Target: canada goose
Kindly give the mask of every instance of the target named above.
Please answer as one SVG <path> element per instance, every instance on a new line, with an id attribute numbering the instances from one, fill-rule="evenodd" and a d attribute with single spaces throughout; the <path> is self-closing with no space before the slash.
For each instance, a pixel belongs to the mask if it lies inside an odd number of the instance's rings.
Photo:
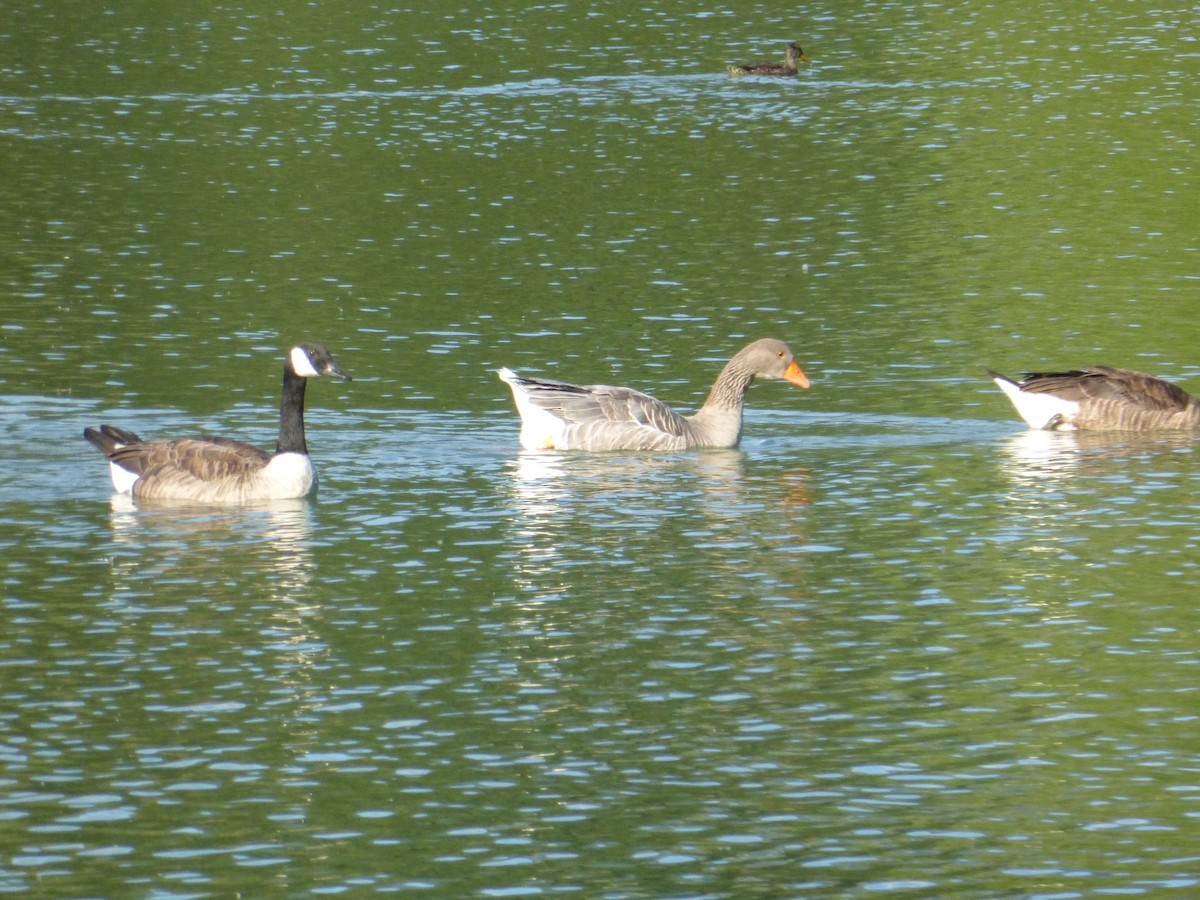
<path id="1" fill-rule="evenodd" d="M 1194 429 L 1200 428 L 1200 402 L 1177 386 L 1160 378 L 1131 370 L 1104 366 L 1094 366 L 1065 372 L 1028 374 L 1019 383 L 988 369 L 988 374 L 1008 396 L 1021 416 L 1032 428 L 1047 430 L 1083 430 L 1144 431 Z"/>
<path id="2" fill-rule="evenodd" d="M 730 448 L 740 443 L 744 396 L 753 379 L 785 380 L 805 389 L 810 384 L 785 343 L 767 338 L 748 345 L 730 360 L 715 382 L 703 407 L 692 416 L 681 416 L 659 400 L 632 389 L 599 385 L 581 386 L 542 379 L 522 377 L 504 367 L 497 373 L 510 386 L 522 421 L 520 440 L 525 449 L 591 450 L 680 450 L 690 448 Z"/>
<path id="3" fill-rule="evenodd" d="M 169 499 L 208 503 L 227 503 L 305 497 L 316 485 L 316 475 L 306 447 L 303 414 L 307 378 L 327 375 L 347 381 L 352 379 L 339 368 L 323 343 L 305 342 L 292 348 L 285 361 L 277 448 L 273 454 L 246 443 L 222 437 L 202 436 L 178 439 L 144 440 L 134 433 L 108 425 L 84 429 L 84 436 L 107 457 L 115 490 L 143 499 Z"/>
<path id="4" fill-rule="evenodd" d="M 797 43 L 792 43 L 787 46 L 785 53 L 785 62 L 781 64 L 764 62 L 727 66 L 728 73 L 732 77 L 752 75 L 769 76 L 792 76 L 798 74 L 797 61 L 812 62 Z"/>

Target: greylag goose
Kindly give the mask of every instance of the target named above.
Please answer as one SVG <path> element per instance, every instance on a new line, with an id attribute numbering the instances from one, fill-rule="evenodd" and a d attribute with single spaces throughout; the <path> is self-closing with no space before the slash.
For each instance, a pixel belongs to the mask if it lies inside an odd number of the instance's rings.
<path id="1" fill-rule="evenodd" d="M 586 386 L 520 376 L 508 368 L 499 369 L 498 376 L 510 386 L 522 421 L 520 440 L 525 449 L 587 450 L 591 451 L 636 450 L 674 451 L 691 448 L 733 448 L 740 442 L 744 397 L 754 379 L 785 380 L 804 389 L 810 384 L 786 344 L 775 339 L 756 340 L 734 356 L 722 370 L 701 409 L 692 416 L 682 416 L 655 398 L 628 388 L 598 385 Z"/>
<path id="2" fill-rule="evenodd" d="M 316 474 L 307 450 L 304 427 L 304 395 L 308 377 L 330 376 L 347 381 L 352 380 L 336 364 L 326 347 L 319 343 L 300 343 L 289 352 L 284 368 L 277 449 L 271 454 L 253 445 L 223 437 L 202 436 L 177 439 L 144 440 L 134 433 L 108 425 L 85 429 L 84 436 L 108 458 L 114 487 L 119 493 L 130 492 L 135 498 L 182 500 L 203 503 L 239 503 L 249 501 L 302 498 L 316 486 Z"/>
<path id="3" fill-rule="evenodd" d="M 1200 401 L 1170 382 L 1144 373 L 1106 366 L 1093 366 L 1065 372 L 1028 374 L 1019 382 L 990 370 L 988 374 L 1012 402 L 1021 416 L 1032 428 L 1047 430 L 1085 430 L 1142 431 L 1200 429 Z"/>
<path id="4" fill-rule="evenodd" d="M 809 58 L 798 44 L 792 43 L 786 48 L 784 64 L 764 62 L 727 66 L 728 73 L 732 77 L 752 75 L 765 76 L 794 76 L 798 73 L 797 61 L 810 62 Z"/>

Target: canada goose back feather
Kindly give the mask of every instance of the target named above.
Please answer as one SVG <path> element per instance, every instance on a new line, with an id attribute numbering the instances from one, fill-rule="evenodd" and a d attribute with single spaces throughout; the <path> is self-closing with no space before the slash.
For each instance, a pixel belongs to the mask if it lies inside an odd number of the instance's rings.
<path id="1" fill-rule="evenodd" d="M 118 492 L 131 491 L 136 498 L 181 500 L 202 503 L 239 503 L 258 500 L 291 499 L 307 495 L 316 486 L 316 476 L 305 442 L 303 407 L 306 382 L 309 377 L 330 376 L 350 381 L 322 344 L 305 342 L 290 350 L 285 367 L 281 399 L 279 436 L 275 453 L 270 453 L 253 445 L 224 437 L 202 436 L 173 439 L 144 440 L 132 432 L 108 425 L 85 429 L 84 436 L 108 458 L 114 487 Z"/>
<path id="2" fill-rule="evenodd" d="M 629 388 L 600 385 L 583 386 L 545 379 L 524 377 L 507 368 L 499 370 L 499 377 L 510 386 L 522 423 L 520 439 L 524 448 L 592 451 L 633 450 L 675 451 L 701 447 L 724 448 L 737 446 L 741 436 L 745 391 L 756 378 L 785 380 L 804 388 L 809 383 L 784 342 L 767 339 L 753 342 L 732 358 L 722 371 L 702 408 L 692 416 L 681 415 L 656 398 Z"/>
<path id="3" fill-rule="evenodd" d="M 1072 371 L 1027 374 L 1018 382 L 988 369 L 988 374 L 1012 401 L 1018 412 L 1032 428 L 1047 430 L 1094 430 L 1127 431 L 1190 430 L 1200 429 L 1200 401 L 1172 383 L 1145 373 L 1107 366 L 1092 366 Z"/>

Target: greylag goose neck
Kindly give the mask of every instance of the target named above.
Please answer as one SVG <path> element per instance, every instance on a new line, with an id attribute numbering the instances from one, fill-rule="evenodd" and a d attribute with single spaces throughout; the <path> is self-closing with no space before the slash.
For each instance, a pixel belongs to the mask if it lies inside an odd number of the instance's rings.
<path id="1" fill-rule="evenodd" d="M 1200 430 L 1200 401 L 1172 383 L 1141 372 L 1106 366 L 1093 366 L 1082 369 L 1053 373 L 1030 373 L 1019 382 L 988 369 L 989 375 L 1012 402 L 1023 419 L 1034 429 L 1051 430 L 1098 430 L 1143 432 L 1165 430 Z"/>
<path id="2" fill-rule="evenodd" d="M 804 389 L 810 384 L 785 342 L 765 338 L 746 346 L 727 363 L 713 386 L 703 407 L 692 416 L 681 416 L 659 400 L 633 389 L 600 385 L 582 386 L 544 379 L 523 377 L 504 367 L 497 375 L 510 386 L 522 421 L 520 440 L 523 447 L 532 450 L 581 450 L 594 451 L 639 450 L 675 451 L 692 448 L 732 448 L 741 440 L 744 397 L 754 379 L 785 380 Z"/>
<path id="3" fill-rule="evenodd" d="M 173 439 L 144 440 L 132 432 L 109 425 L 85 429 L 84 436 L 108 458 L 114 489 L 141 499 L 179 500 L 200 503 L 230 504 L 262 500 L 292 499 L 305 496 L 316 487 L 316 475 L 306 446 L 304 422 L 304 397 L 308 377 L 330 376 L 350 382 L 323 344 L 308 341 L 293 347 L 285 360 L 278 439 L 274 454 L 255 446 L 225 437 L 202 436 Z"/>
<path id="4" fill-rule="evenodd" d="M 797 61 L 807 62 L 811 61 L 798 44 L 792 43 L 787 46 L 785 53 L 785 60 L 783 64 L 762 62 L 727 66 L 728 73 L 732 77 L 746 76 L 751 75 L 784 77 L 793 76 L 798 73 Z"/>

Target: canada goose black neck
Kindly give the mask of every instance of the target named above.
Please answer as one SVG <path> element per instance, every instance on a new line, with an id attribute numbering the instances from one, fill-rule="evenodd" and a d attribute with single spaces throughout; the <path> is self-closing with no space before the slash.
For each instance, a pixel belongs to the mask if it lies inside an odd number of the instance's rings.
<path id="1" fill-rule="evenodd" d="M 280 420 L 276 453 L 298 453 L 307 455 L 304 422 L 304 401 L 307 378 L 297 374 L 289 363 L 285 368 L 281 397 Z"/>
<path id="2" fill-rule="evenodd" d="M 280 410 L 280 422 L 276 455 L 290 453 L 307 455 L 304 422 L 304 399 L 307 379 L 311 377 L 331 376 L 344 381 L 352 380 L 338 366 L 322 343 L 306 342 L 298 345 L 290 351 L 285 365 Z"/>

